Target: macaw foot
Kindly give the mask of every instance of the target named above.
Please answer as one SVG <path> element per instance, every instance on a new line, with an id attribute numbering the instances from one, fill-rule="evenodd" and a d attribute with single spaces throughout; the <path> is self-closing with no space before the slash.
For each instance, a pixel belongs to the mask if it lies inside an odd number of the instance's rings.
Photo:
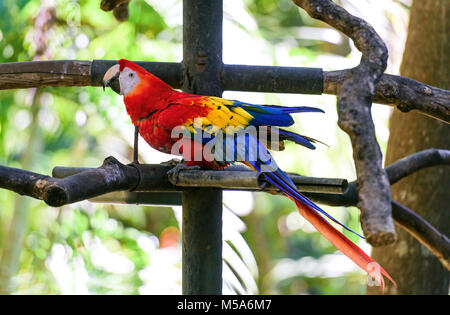
<path id="1" fill-rule="evenodd" d="M 178 165 L 180 163 L 182 163 L 182 160 L 174 158 L 173 158 L 170 160 L 159 163 L 162 165 L 170 166 L 174 167 Z"/>
<path id="2" fill-rule="evenodd" d="M 171 181 L 171 183 L 175 185 L 177 184 L 179 172 L 183 170 L 197 170 L 201 169 L 201 167 L 197 165 L 188 165 L 184 162 L 180 162 L 173 168 L 167 172 L 167 174 L 169 177 L 169 181 Z"/>

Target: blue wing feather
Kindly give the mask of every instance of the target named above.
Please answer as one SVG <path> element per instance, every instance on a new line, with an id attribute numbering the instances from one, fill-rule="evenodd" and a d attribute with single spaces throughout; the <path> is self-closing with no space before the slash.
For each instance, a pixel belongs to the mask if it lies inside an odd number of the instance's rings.
<path id="1" fill-rule="evenodd" d="M 292 141 L 298 144 L 306 147 L 313 150 L 317 148 L 309 141 L 309 140 L 298 134 L 282 129 L 278 129 L 279 134 L 280 138 Z"/>
<path id="2" fill-rule="evenodd" d="M 232 110 L 233 107 L 238 107 L 242 108 L 255 118 L 249 123 L 254 126 L 261 126 L 265 125 L 270 126 L 291 126 L 295 122 L 290 114 L 294 113 L 309 112 L 319 112 L 323 113 L 324 111 L 318 108 L 302 106 L 300 107 L 291 107 L 272 105 L 258 105 L 241 102 L 237 101 L 233 101 L 235 104 L 227 106 Z"/>
<path id="3" fill-rule="evenodd" d="M 264 107 L 276 108 L 281 110 L 285 113 L 290 114 L 295 113 L 310 112 L 314 112 L 325 113 L 322 109 L 314 107 L 303 106 L 293 107 L 284 106 L 272 105 L 264 105 Z"/>

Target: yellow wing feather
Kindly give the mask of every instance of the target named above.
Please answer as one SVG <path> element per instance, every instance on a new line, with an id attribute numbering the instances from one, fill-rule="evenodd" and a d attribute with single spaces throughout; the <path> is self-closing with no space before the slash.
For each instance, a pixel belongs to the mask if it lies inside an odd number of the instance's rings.
<path id="1" fill-rule="evenodd" d="M 204 99 L 207 100 L 204 104 L 208 107 L 212 109 L 206 117 L 202 118 L 202 129 L 205 130 L 205 128 L 211 125 L 214 126 L 212 130 L 218 131 L 219 128 L 226 133 L 234 132 L 236 130 L 243 129 L 247 127 L 249 123 L 253 118 L 253 116 L 249 114 L 243 109 L 238 107 L 233 107 L 231 111 L 226 105 L 233 105 L 235 102 L 224 99 L 216 97 L 208 97 Z"/>

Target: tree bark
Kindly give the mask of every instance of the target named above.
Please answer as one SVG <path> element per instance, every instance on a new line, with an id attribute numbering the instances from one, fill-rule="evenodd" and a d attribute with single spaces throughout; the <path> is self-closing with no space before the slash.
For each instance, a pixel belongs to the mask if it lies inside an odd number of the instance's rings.
<path id="1" fill-rule="evenodd" d="M 450 89 L 450 2 L 446 0 L 414 0 L 411 10 L 409 30 L 400 74 L 443 89 Z M 398 229 L 399 240 L 393 245 L 374 249 L 372 257 L 389 272 L 398 284 L 397 289 L 388 282 L 386 292 L 392 294 L 448 294 L 450 274 L 431 253 L 431 252 L 404 231 Z M 392 186 L 393 199 L 415 211 L 445 235 L 449 236 L 450 208 L 450 167 L 438 166 L 419 171 Z M 412 153 L 429 148 L 450 149 L 450 129 L 449 125 L 426 116 L 411 112 L 407 114 L 394 110 L 390 120 L 390 135 L 386 157 L 386 166 Z M 368 287 L 368 294 L 378 294 L 379 290 L 375 287 Z"/>

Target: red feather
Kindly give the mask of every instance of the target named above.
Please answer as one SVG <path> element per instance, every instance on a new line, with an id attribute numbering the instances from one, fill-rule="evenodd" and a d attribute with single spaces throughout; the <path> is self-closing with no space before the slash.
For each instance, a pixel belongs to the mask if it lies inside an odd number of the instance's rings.
<path id="1" fill-rule="evenodd" d="M 287 195 L 290 199 L 294 201 L 300 214 L 309 222 L 328 240 L 338 249 L 362 269 L 375 279 L 380 284 L 383 293 L 385 288 L 384 280 L 382 275 L 386 276 L 396 287 L 396 283 L 386 271 L 376 262 L 362 250 L 344 235 L 336 229 L 327 221 L 323 218 L 315 211 L 308 206 L 293 198 Z"/>

